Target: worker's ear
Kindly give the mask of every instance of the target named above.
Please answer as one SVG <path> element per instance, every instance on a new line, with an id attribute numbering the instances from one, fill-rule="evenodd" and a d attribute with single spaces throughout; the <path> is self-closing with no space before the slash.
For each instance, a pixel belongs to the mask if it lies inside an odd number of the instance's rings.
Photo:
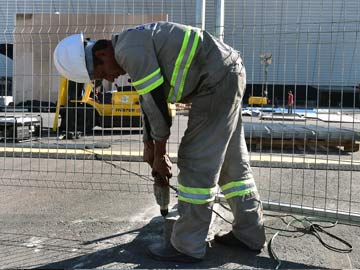
<path id="1" fill-rule="evenodd" d="M 98 50 L 94 52 L 95 56 L 96 57 L 100 59 L 105 56 L 106 56 L 106 50 Z"/>

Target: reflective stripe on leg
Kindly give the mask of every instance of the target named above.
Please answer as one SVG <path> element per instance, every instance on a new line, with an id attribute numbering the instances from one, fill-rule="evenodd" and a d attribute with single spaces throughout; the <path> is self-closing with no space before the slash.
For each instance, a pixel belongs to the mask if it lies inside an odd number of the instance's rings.
<path id="1" fill-rule="evenodd" d="M 210 188 L 198 188 L 186 187 L 180 184 L 179 183 L 178 190 L 178 199 L 181 201 L 187 202 L 193 204 L 205 204 L 214 201 L 215 197 L 216 187 Z"/>
<path id="2" fill-rule="evenodd" d="M 252 192 L 257 191 L 257 189 L 255 183 L 253 179 L 249 179 L 251 180 L 235 181 L 231 182 L 221 186 L 221 189 L 226 199 L 228 199 L 237 196 L 243 196 Z"/>

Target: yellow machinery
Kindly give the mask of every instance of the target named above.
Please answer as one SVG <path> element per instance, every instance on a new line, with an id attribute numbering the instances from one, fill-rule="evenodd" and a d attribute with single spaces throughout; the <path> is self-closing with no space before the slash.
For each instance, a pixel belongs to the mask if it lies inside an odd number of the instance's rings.
<path id="1" fill-rule="evenodd" d="M 267 97 L 257 96 L 250 96 L 248 99 L 248 104 L 251 105 L 264 105 L 268 104 L 268 102 Z"/>
<path id="2" fill-rule="evenodd" d="M 100 82 L 85 84 L 77 83 L 70 81 L 63 77 L 61 77 L 58 100 L 56 110 L 56 114 L 53 126 L 53 131 L 56 131 L 58 127 L 63 131 L 71 131 L 90 132 L 96 126 L 107 128 L 116 127 L 141 127 L 141 114 L 139 96 L 135 90 L 130 86 L 118 87 L 117 92 L 105 92 Z M 175 115 L 175 104 L 169 105 L 169 113 L 173 118 Z M 61 118 L 60 128 L 58 124 L 59 114 Z"/>

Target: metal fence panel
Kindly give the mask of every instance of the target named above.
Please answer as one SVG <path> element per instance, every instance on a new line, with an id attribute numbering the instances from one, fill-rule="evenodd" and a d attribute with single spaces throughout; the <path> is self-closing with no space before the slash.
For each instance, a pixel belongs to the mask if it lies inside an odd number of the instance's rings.
<path id="1" fill-rule="evenodd" d="M 359 220 L 360 210 L 360 158 L 359 153 L 360 131 L 360 98 L 358 65 L 360 58 L 358 37 L 360 26 L 359 16 L 360 2 L 356 0 L 334 0 L 330 2 L 321 0 L 252 0 L 238 1 L 225 1 L 224 41 L 240 51 L 246 65 L 248 82 L 243 102 L 243 121 L 254 174 L 265 206 L 270 209 L 340 217 L 346 219 Z M 85 101 L 86 86 L 62 82 L 53 64 L 52 53 L 58 41 L 69 34 L 83 32 L 91 38 L 109 38 L 112 34 L 132 26 L 157 20 L 167 20 L 196 26 L 196 0 L 168 1 L 105 0 L 68 0 L 60 1 L 28 0 L 0 1 L 1 76 L 0 81 L 0 186 L 69 189 L 87 189 L 128 192 L 152 192 L 150 168 L 142 161 L 142 128 L 138 116 L 128 117 L 124 112 L 138 110 L 135 98 L 130 92 L 116 97 L 114 93 L 129 89 L 128 77 L 119 78 L 116 85 L 98 85 L 88 90 L 90 94 Z M 177 149 L 186 128 L 188 105 L 178 104 L 168 148 L 172 159 L 176 164 Z M 205 14 L 205 30 L 216 34 L 216 0 L 206 1 Z M 60 113 L 61 119 L 54 124 L 60 87 L 72 87 L 72 95 L 64 97 L 65 103 Z M 291 114 L 287 103 L 289 90 L 294 94 L 294 104 Z M 266 104 L 249 104 L 250 100 L 263 100 L 264 96 Z M 121 102 L 133 100 L 128 107 L 117 107 Z M 175 163 L 172 182 L 176 185 L 177 169 Z M 95 99 L 102 109 L 94 110 Z M 115 116 L 116 108 L 124 113 Z"/>

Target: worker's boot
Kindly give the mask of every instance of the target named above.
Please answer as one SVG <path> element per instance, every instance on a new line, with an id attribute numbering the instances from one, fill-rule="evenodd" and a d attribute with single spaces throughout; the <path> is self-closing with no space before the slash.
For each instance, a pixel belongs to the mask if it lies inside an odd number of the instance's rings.
<path id="1" fill-rule="evenodd" d="M 226 233 L 225 232 L 221 232 L 215 235 L 214 240 L 219 243 L 225 245 L 235 247 L 239 247 L 253 252 L 259 254 L 257 253 L 261 253 L 261 249 L 252 249 L 245 244 L 243 242 L 236 238 L 234 234 L 233 234 L 231 230 L 230 232 Z"/>
<path id="2" fill-rule="evenodd" d="M 196 258 L 182 253 L 178 251 L 169 243 L 170 244 L 159 243 L 155 243 L 148 246 L 148 252 L 149 256 L 156 260 L 163 261 L 177 262 L 184 263 L 194 263 L 202 261 L 202 259 Z"/>

